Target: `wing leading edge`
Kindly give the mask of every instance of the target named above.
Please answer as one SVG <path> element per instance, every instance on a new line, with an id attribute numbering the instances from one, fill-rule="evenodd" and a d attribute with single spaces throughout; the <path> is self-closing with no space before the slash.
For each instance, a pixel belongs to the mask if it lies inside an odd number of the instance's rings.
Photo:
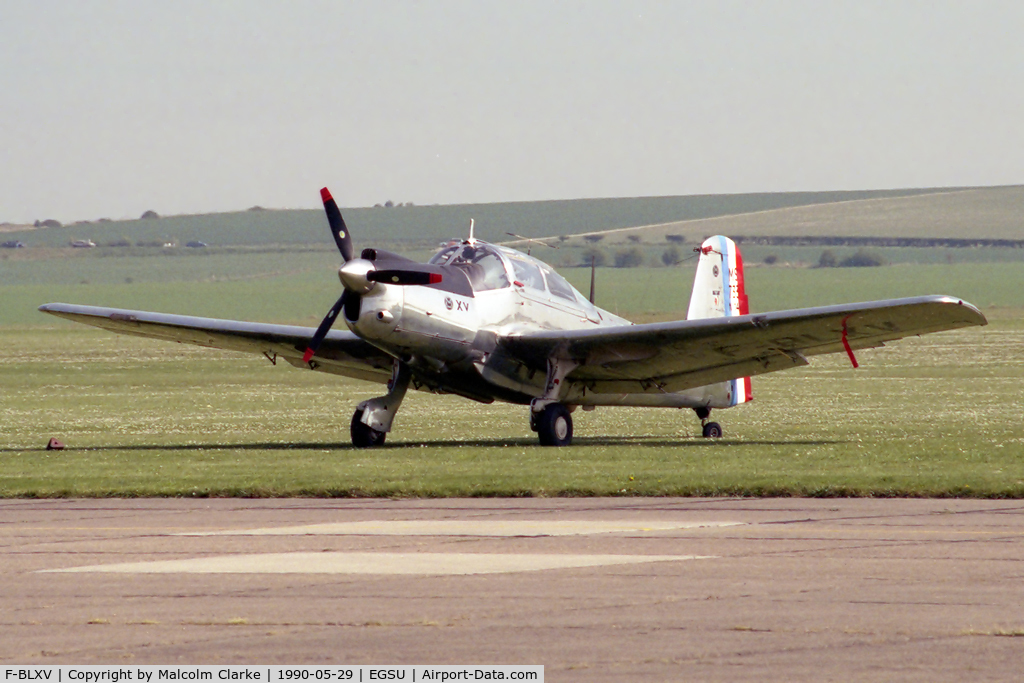
<path id="1" fill-rule="evenodd" d="M 736 316 L 574 331 L 546 331 L 513 335 L 502 339 L 503 351 L 534 369 L 544 370 L 548 358 L 555 357 L 580 363 L 566 378 L 582 386 L 581 390 L 601 394 L 618 394 L 675 392 L 738 378 L 807 365 L 809 356 L 882 346 L 885 342 L 915 335 L 987 324 L 985 317 L 974 305 L 949 296 L 925 296 Z"/>
<path id="2" fill-rule="evenodd" d="M 246 322 L 61 303 L 40 305 L 40 311 L 118 333 L 152 338 L 226 350 L 262 354 L 273 360 L 280 358 L 297 367 L 310 367 L 302 362 L 303 353 L 315 333 L 313 328 Z M 348 331 L 332 331 L 326 337 L 317 353 L 314 367 L 318 370 L 365 380 L 386 383 L 392 375 L 392 358 Z"/>

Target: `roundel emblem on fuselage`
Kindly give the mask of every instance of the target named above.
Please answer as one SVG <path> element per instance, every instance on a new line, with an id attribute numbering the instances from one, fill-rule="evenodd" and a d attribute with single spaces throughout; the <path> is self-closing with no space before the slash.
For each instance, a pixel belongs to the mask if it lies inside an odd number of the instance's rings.
<path id="1" fill-rule="evenodd" d="M 338 232 L 338 236 L 343 239 L 346 237 L 346 234 L 344 230 Z"/>
<path id="2" fill-rule="evenodd" d="M 716 264 L 713 267 L 713 276 L 718 278 L 719 274 L 719 268 Z"/>
<path id="3" fill-rule="evenodd" d="M 445 298 L 444 302 L 447 309 L 450 310 L 453 308 L 453 301 L 451 297 L 445 297 Z"/>

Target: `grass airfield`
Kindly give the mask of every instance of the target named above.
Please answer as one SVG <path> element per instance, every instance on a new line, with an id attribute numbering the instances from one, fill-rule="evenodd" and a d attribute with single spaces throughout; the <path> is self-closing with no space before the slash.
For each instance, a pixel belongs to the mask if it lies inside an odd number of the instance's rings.
<path id="1" fill-rule="evenodd" d="M 5 388 L 0 433 L 0 496 L 427 496 L 720 495 L 1024 497 L 1024 448 L 1019 387 L 1024 375 L 1024 325 L 1016 314 L 995 311 L 989 327 L 912 339 L 883 349 L 859 352 L 860 370 L 840 356 L 815 359 L 811 367 L 754 379 L 755 402 L 715 414 L 727 436 L 718 442 L 702 439 L 692 411 L 609 408 L 575 413 L 575 445 L 564 449 L 541 448 L 528 428 L 525 407 L 496 404 L 484 406 L 459 398 L 410 392 L 384 449 L 356 450 L 349 445 L 348 424 L 356 402 L 380 393 L 376 385 L 271 364 L 260 358 L 111 335 L 88 329 L 9 328 L 0 331 Z M 69 444 L 66 451 L 47 452 L 43 448 L 51 435 Z"/>
<path id="2" fill-rule="evenodd" d="M 946 249 L 913 250 L 917 255 L 883 268 L 819 269 L 757 266 L 758 252 L 745 250 L 751 309 L 761 311 L 930 293 L 958 295 L 984 309 L 990 326 L 905 340 L 883 349 L 858 352 L 861 368 L 853 371 L 845 356 L 817 357 L 810 367 L 754 378 L 754 403 L 714 414 L 726 432 L 722 441 L 702 440 L 693 411 L 610 408 L 575 413 L 575 445 L 566 449 L 540 448 L 527 424 L 526 408 L 410 392 L 383 450 L 352 450 L 347 429 L 356 403 L 382 392 L 381 386 L 269 364 L 265 359 L 110 334 L 50 318 L 34 310 L 41 302 L 60 301 L 315 326 L 337 296 L 336 255 L 325 244 L 271 245 L 260 243 L 177 254 L 139 250 L 119 254 L 41 247 L 11 252 L 0 264 L 0 496 L 427 496 L 718 495 L 1024 497 L 1024 438 L 1021 385 L 1024 373 L 1024 268 L 1016 251 L 958 250 L 953 264 Z M 598 269 L 598 304 L 639 322 L 682 318 L 689 296 L 693 264 L 672 268 Z M 582 291 L 588 287 L 589 269 L 559 268 Z M 66 442 L 65 452 L 43 450 L 50 436 Z M 782 260 L 810 260 L 812 253 L 781 251 Z M 563 252 L 537 253 L 558 266 Z"/>

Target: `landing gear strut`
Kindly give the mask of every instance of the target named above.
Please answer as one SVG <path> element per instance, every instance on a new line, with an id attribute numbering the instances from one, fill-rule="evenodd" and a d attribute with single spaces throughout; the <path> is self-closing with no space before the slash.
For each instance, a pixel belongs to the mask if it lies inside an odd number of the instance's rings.
<path id="1" fill-rule="evenodd" d="M 709 421 L 711 410 L 709 407 L 694 408 L 697 417 L 701 420 L 702 428 L 702 436 L 705 438 L 722 438 L 722 427 L 716 422 Z"/>
<path id="2" fill-rule="evenodd" d="M 530 423 L 531 429 L 537 432 L 541 446 L 568 446 L 572 442 L 573 426 L 569 408 L 559 402 L 559 397 L 564 393 L 562 383 L 566 376 L 579 365 L 575 361 L 563 359 L 549 358 L 547 365 L 547 380 L 544 394 L 531 402 Z"/>
<path id="3" fill-rule="evenodd" d="M 352 442 L 356 448 L 378 447 L 384 444 L 387 432 L 391 430 L 392 422 L 403 400 L 411 379 L 411 373 L 409 366 L 396 360 L 394 364 L 392 377 L 388 384 L 388 395 L 360 402 L 352 418 L 350 430 Z"/>

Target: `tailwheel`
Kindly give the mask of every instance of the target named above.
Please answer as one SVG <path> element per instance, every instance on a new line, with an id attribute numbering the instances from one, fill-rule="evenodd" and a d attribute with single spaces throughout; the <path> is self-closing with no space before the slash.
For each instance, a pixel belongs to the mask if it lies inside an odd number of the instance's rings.
<path id="1" fill-rule="evenodd" d="M 356 410 L 353 416 L 350 430 L 352 443 L 357 448 L 366 448 L 382 446 L 386 438 L 386 432 L 376 430 L 360 421 L 363 415 L 363 410 Z"/>
<path id="2" fill-rule="evenodd" d="M 704 438 L 722 438 L 722 429 L 718 422 L 708 422 L 703 425 L 702 433 Z"/>
<path id="3" fill-rule="evenodd" d="M 540 443 L 543 446 L 568 446 L 571 442 L 573 431 L 572 419 L 569 411 L 562 403 L 550 403 L 541 412 L 535 414 L 535 420 Z"/>

